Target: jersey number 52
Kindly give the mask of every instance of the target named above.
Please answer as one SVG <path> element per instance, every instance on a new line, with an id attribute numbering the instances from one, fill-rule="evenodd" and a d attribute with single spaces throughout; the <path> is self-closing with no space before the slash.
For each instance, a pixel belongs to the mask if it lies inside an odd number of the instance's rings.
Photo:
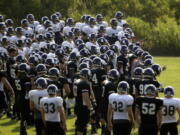
<path id="1" fill-rule="evenodd" d="M 156 107 L 155 104 L 151 103 L 143 103 L 142 106 L 142 114 L 153 115 L 155 115 L 155 111 Z"/>

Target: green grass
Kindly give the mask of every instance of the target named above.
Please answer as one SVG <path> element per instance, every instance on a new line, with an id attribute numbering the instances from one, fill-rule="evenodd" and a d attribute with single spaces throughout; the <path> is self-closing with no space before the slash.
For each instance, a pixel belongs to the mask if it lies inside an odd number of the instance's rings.
<path id="1" fill-rule="evenodd" d="M 163 72 L 159 78 L 158 79 L 164 86 L 171 85 L 175 88 L 175 97 L 180 97 L 180 89 L 179 91 L 180 85 L 180 57 L 155 57 L 155 63 L 157 63 L 163 66 L 163 65 L 167 65 L 167 70 L 163 71 Z M 1 119 L 0 120 L 0 135 L 19 135 L 19 122 L 13 121 L 4 117 Z M 67 135 L 74 135 L 74 124 L 75 118 L 72 117 L 67 119 L 67 126 L 68 130 Z M 28 127 L 28 135 L 35 135 L 35 131 L 33 127 Z M 132 131 L 132 135 L 137 135 L 137 129 Z M 180 126 L 179 128 L 179 134 L 180 132 Z M 99 133 L 100 135 L 100 132 Z"/>

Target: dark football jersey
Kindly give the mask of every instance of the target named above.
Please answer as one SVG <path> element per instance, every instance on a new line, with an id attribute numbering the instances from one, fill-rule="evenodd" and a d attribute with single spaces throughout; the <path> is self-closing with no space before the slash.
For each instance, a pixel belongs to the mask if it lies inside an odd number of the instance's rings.
<path id="1" fill-rule="evenodd" d="M 110 61 L 109 63 L 108 61 L 108 64 L 110 68 L 110 69 L 114 69 L 115 68 L 113 62 L 114 61 Z"/>
<path id="2" fill-rule="evenodd" d="M 115 84 L 112 82 L 108 80 L 105 80 L 102 84 L 102 104 L 103 102 L 102 112 L 107 112 L 108 105 L 109 101 L 108 99 L 109 95 L 115 92 L 117 88 Z"/>
<path id="3" fill-rule="evenodd" d="M 30 68 L 29 75 L 31 77 L 36 77 L 37 76 L 37 72 L 36 72 L 35 68 Z"/>
<path id="4" fill-rule="evenodd" d="M 78 86 L 74 89 L 74 93 L 77 93 L 75 94 L 76 96 L 76 106 L 83 106 L 84 104 L 83 103 L 82 94 L 88 92 L 90 96 L 91 86 L 90 88 L 90 83 L 87 81 L 79 79 L 78 81 L 77 79 L 76 86 Z"/>
<path id="5" fill-rule="evenodd" d="M 59 77 L 59 79 L 57 80 L 47 79 L 49 85 L 50 84 L 55 84 L 58 88 L 58 95 L 61 95 L 63 98 L 64 95 L 63 88 L 65 84 L 68 84 L 68 80 L 67 79 L 63 77 Z"/>
<path id="6" fill-rule="evenodd" d="M 140 110 L 141 119 L 141 123 L 143 124 L 156 125 L 157 123 L 157 113 L 161 108 L 163 106 L 163 102 L 162 100 L 150 97 L 138 97 L 135 102 L 136 107 Z"/>
<path id="7" fill-rule="evenodd" d="M 58 81 L 60 82 L 59 86 L 58 86 L 60 90 L 63 90 L 64 85 L 67 84 L 68 84 L 68 80 L 65 78 L 61 76 L 61 78 L 60 76 Z"/>
<path id="8" fill-rule="evenodd" d="M 96 68 L 98 69 L 93 69 L 91 70 L 92 76 L 92 86 L 101 86 L 101 84 L 103 80 L 103 76 L 106 75 L 106 71 L 105 70 L 101 68 Z"/>
<path id="9" fill-rule="evenodd" d="M 2 78 L 7 76 L 6 75 L 4 72 L 0 72 L 0 82 Z"/>
<path id="10" fill-rule="evenodd" d="M 6 77 L 6 74 L 4 72 L 0 72 L 0 83 L 1 81 L 1 79 L 4 77 Z M 4 91 L 4 87 L 2 83 L 1 82 L 0 84 L 0 91 Z"/>
<path id="11" fill-rule="evenodd" d="M 20 96 L 21 98 L 21 99 L 25 100 L 23 99 L 28 99 L 28 93 L 30 89 L 31 91 L 31 79 L 26 75 L 22 75 L 18 76 L 15 80 L 15 84 L 17 92 Z"/>
<path id="12" fill-rule="evenodd" d="M 122 80 L 127 80 L 125 79 L 129 78 L 129 76 L 130 72 L 128 71 L 129 61 L 127 57 L 123 55 L 121 55 L 117 57 L 117 69 L 121 75 L 120 78 Z M 120 63 L 121 60 L 121 65 Z"/>
<path id="13" fill-rule="evenodd" d="M 72 61 L 73 62 L 70 62 L 68 63 L 66 69 L 67 67 L 66 71 L 66 75 L 67 77 L 72 79 L 75 74 L 77 71 L 77 63 Z"/>
<path id="14" fill-rule="evenodd" d="M 141 96 L 144 95 L 144 93 L 141 93 L 144 92 L 144 85 L 143 85 L 143 81 L 138 79 L 134 79 L 134 80 L 133 79 L 130 86 L 132 94 L 136 96 Z M 142 92 L 141 91 L 142 91 Z"/>
<path id="15" fill-rule="evenodd" d="M 129 79 L 125 80 L 128 82 L 130 88 L 128 93 L 134 97 L 136 94 L 136 85 L 138 84 L 139 80 L 131 79 Z"/>
<path id="16" fill-rule="evenodd" d="M 123 66 L 126 66 L 124 67 L 128 66 L 129 61 L 127 57 L 123 55 L 121 55 L 117 57 L 117 62 L 120 61 L 124 62 L 123 63 Z"/>
<path id="17" fill-rule="evenodd" d="M 146 94 L 145 91 L 146 87 L 150 84 L 154 84 L 153 85 L 157 87 L 155 88 L 159 88 L 160 86 L 159 82 L 154 80 L 142 80 L 144 81 L 140 81 L 136 82 L 135 87 L 136 85 L 138 95 L 140 96 L 144 96 Z"/>
<path id="18" fill-rule="evenodd" d="M 7 76 L 9 81 L 11 81 L 12 78 L 14 81 L 15 77 L 16 79 L 17 67 L 15 63 L 15 60 L 12 58 L 8 58 L 7 63 Z"/>
<path id="19" fill-rule="evenodd" d="M 78 73 L 74 74 L 71 78 L 67 78 L 70 89 L 71 90 L 68 96 L 68 98 L 73 98 L 75 96 L 74 93 L 73 88 L 74 90 L 74 85 L 77 85 L 73 83 L 75 82 L 75 81 L 79 79 L 80 79 L 80 75 Z"/>

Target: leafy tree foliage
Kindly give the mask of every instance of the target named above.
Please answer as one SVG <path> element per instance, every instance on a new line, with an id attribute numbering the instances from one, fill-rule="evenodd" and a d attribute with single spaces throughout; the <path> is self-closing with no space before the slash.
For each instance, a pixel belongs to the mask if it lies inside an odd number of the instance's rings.
<path id="1" fill-rule="evenodd" d="M 53 12 L 58 11 L 62 14 L 64 19 L 68 17 L 73 17 L 76 21 L 80 20 L 80 16 L 83 14 L 89 14 L 94 16 L 98 13 L 102 14 L 106 20 L 108 20 L 113 17 L 115 12 L 119 10 L 123 12 L 128 22 L 131 26 L 136 34 L 138 38 L 144 41 L 144 46 L 152 50 L 158 49 L 159 46 L 164 48 L 160 50 L 166 50 L 170 49 L 172 52 L 176 50 L 180 51 L 180 25 L 179 27 L 180 21 L 180 7 L 179 9 L 180 4 L 180 0 L 0 0 L 0 14 L 2 14 L 7 18 L 13 18 L 17 25 L 23 17 L 24 18 L 27 13 L 33 13 L 36 17 L 38 19 L 43 16 L 50 16 Z"/>

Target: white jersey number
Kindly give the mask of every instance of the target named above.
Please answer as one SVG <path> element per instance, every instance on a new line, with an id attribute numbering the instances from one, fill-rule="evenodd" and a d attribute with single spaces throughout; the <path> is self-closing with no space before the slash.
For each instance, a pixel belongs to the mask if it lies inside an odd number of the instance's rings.
<path id="1" fill-rule="evenodd" d="M 46 103 L 44 105 L 45 109 L 45 113 L 50 113 L 48 112 L 53 113 L 55 112 L 55 104 L 53 103 L 48 103 L 50 104 Z"/>
<path id="2" fill-rule="evenodd" d="M 164 106 L 163 109 L 163 115 L 166 116 L 166 115 L 173 116 L 175 113 L 175 106 Z"/>
<path id="3" fill-rule="evenodd" d="M 21 89 L 20 80 L 15 80 L 15 84 L 18 91 L 22 90 Z"/>
<path id="4" fill-rule="evenodd" d="M 123 103 L 121 102 L 114 101 L 113 103 L 114 107 L 114 111 L 118 112 L 116 111 L 120 112 L 123 112 Z"/>
<path id="5" fill-rule="evenodd" d="M 142 106 L 142 113 L 145 114 L 151 115 L 155 115 L 155 111 L 156 107 L 155 104 L 151 103 L 143 103 Z"/>
<path id="6" fill-rule="evenodd" d="M 98 83 L 97 76 L 95 73 L 92 78 L 92 80 L 96 85 Z"/>

